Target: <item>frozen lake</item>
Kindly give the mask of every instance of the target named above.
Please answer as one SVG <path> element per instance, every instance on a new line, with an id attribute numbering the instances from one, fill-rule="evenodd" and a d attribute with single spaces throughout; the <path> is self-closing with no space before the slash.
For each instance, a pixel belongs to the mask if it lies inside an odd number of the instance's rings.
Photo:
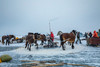
<path id="1" fill-rule="evenodd" d="M 81 64 L 86 65 L 99 67 L 100 65 L 100 47 L 95 47 L 87 46 L 84 44 L 75 44 L 75 49 L 71 49 L 71 46 L 69 45 L 64 44 L 66 45 L 66 50 L 64 51 L 63 52 L 62 48 L 53 48 L 47 49 L 47 48 L 45 49 L 41 47 L 43 46 L 39 46 L 39 50 L 38 48 L 37 50 L 35 46 L 32 46 L 32 50 L 30 51 L 29 51 L 23 47 L 25 47 L 25 45 L 24 45 L 25 43 L 21 43 L 19 44 L 12 44 L 9 46 L 7 46 L 0 44 L 0 55 L 7 54 L 13 57 L 13 58 L 14 59 L 9 62 L 5 63 L 1 63 L 0 66 L 1 67 L 17 67 L 21 65 L 22 64 L 24 64 L 20 61 L 23 60 L 39 60 L 37 61 L 45 60 L 49 60 L 62 61 L 66 63 Z M 72 67 L 76 67 L 78 66 L 65 65 L 64 66 L 60 66 L 61 67 L 67 67 L 65 66 Z M 60 67 L 58 66 L 56 66 L 56 67 Z"/>

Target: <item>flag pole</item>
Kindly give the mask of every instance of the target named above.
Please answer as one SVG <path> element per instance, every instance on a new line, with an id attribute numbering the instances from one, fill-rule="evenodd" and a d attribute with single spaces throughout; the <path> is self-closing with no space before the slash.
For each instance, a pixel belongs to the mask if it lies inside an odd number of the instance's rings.
<path id="1" fill-rule="evenodd" d="M 50 20 L 49 22 L 49 30 L 51 34 L 51 29 Z"/>

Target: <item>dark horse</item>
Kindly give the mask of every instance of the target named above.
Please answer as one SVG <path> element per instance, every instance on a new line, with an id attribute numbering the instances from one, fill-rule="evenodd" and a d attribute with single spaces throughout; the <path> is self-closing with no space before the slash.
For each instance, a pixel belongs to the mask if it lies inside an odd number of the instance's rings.
<path id="1" fill-rule="evenodd" d="M 38 49 L 38 44 L 36 43 L 35 36 L 34 34 L 28 34 L 26 37 L 26 41 L 25 48 L 29 49 L 30 52 L 31 50 L 31 44 L 35 43 L 37 46 Z"/>
<path id="2" fill-rule="evenodd" d="M 35 36 L 35 43 L 36 41 L 36 44 L 39 39 L 41 41 L 41 45 L 45 44 L 44 43 L 45 40 L 46 42 L 46 36 L 43 34 L 36 33 L 34 34 Z"/>
<path id="3" fill-rule="evenodd" d="M 64 33 L 60 35 L 60 38 L 62 49 L 65 50 L 64 43 L 66 43 L 66 41 L 70 42 L 72 46 L 72 49 L 74 49 L 74 44 L 76 35 L 76 31 L 74 30 L 70 33 Z"/>
<path id="4" fill-rule="evenodd" d="M 26 47 L 30 50 L 29 51 L 31 50 L 31 46 L 34 42 L 36 45 L 38 50 L 38 45 L 37 40 L 41 40 L 41 42 L 42 46 L 45 40 L 46 42 L 46 38 L 45 35 L 40 34 L 36 33 L 35 34 L 31 33 L 28 33 L 27 37 L 26 35 L 26 40 L 25 49 Z"/>
<path id="5" fill-rule="evenodd" d="M 2 44 L 4 45 L 5 42 L 3 41 L 6 40 L 7 36 L 5 35 L 3 36 L 2 37 Z M 9 37 L 9 42 L 13 37 L 15 40 L 15 36 L 13 35 L 8 35 Z M 13 44 L 13 41 L 12 42 Z"/>
<path id="6" fill-rule="evenodd" d="M 45 44 L 44 43 L 45 40 L 46 42 L 46 36 L 44 34 L 40 34 L 39 36 L 40 37 L 36 39 L 41 41 L 41 45 Z"/>

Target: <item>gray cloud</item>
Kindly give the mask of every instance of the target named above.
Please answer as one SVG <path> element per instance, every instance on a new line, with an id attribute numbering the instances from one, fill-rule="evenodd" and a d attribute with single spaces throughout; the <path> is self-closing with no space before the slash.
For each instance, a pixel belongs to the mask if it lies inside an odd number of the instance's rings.
<path id="1" fill-rule="evenodd" d="M 53 32 L 56 33 L 60 30 L 64 32 L 69 32 L 73 29 L 75 29 L 81 31 L 81 32 L 97 30 L 100 28 L 100 10 L 99 5 L 100 7 L 100 0 L 0 0 L 0 10 L 1 8 L 0 15 L 1 15 L 0 18 L 0 34 L 14 34 L 18 35 L 27 34 L 27 32 L 36 32 L 45 33 L 49 33 L 49 22 L 51 19 L 51 27 Z M 57 18 L 56 20 L 52 20 L 53 19 L 54 19 Z"/>

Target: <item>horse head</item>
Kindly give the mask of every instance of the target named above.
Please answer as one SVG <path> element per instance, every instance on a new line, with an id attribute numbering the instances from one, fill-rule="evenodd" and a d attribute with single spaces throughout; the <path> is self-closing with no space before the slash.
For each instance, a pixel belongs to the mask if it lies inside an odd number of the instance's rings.
<path id="1" fill-rule="evenodd" d="M 57 36 L 62 34 L 64 32 L 60 31 L 57 33 Z"/>
<path id="2" fill-rule="evenodd" d="M 13 35 L 8 35 L 12 37 L 10 38 L 12 38 L 16 39 L 17 38 Z"/>
<path id="3" fill-rule="evenodd" d="M 38 33 L 33 34 L 35 35 L 35 39 L 39 39 L 40 38 L 40 34 Z"/>
<path id="4" fill-rule="evenodd" d="M 76 36 L 77 32 L 76 30 L 72 30 L 72 34 L 73 32 Z"/>
<path id="5" fill-rule="evenodd" d="M 46 36 L 47 35 L 43 34 L 44 38 L 44 41 L 46 41 Z"/>

